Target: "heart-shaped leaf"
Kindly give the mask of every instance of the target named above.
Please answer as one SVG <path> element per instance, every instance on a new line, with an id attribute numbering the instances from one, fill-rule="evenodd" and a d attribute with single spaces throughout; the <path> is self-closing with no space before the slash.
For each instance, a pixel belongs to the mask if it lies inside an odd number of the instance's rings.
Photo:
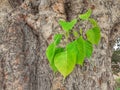
<path id="1" fill-rule="evenodd" d="M 65 20 L 60 20 L 59 23 L 60 25 L 63 29 L 64 30 L 67 32 L 71 30 L 72 30 L 72 29 L 77 22 L 77 19 L 73 19 L 73 20 L 69 22 L 63 21 Z"/>
<path id="2" fill-rule="evenodd" d="M 87 37 L 88 41 L 92 43 L 93 44 L 98 44 L 100 40 L 101 37 L 100 32 L 100 28 L 99 27 L 95 27 L 91 29 L 86 32 Z"/>
<path id="3" fill-rule="evenodd" d="M 74 45 L 75 44 L 71 43 L 66 46 L 66 50 L 63 52 L 56 54 L 55 59 L 54 57 L 55 65 L 60 73 L 64 76 L 64 78 L 70 74 L 74 68 L 75 67 L 76 59 L 76 54 L 75 50 Z"/>
<path id="4" fill-rule="evenodd" d="M 90 8 L 86 13 L 79 15 L 79 18 L 83 20 L 88 20 L 92 12 Z"/>
<path id="5" fill-rule="evenodd" d="M 55 54 L 56 46 L 54 43 L 52 43 L 47 47 L 46 51 L 46 55 L 50 63 L 51 63 L 53 59 Z"/>
<path id="6" fill-rule="evenodd" d="M 54 72 L 58 71 L 58 70 L 55 65 L 54 60 L 54 58 L 50 64 L 50 66 Z M 58 47 L 57 49 L 56 47 L 55 54 L 54 56 L 59 53 L 64 51 L 64 48 Z"/>
<path id="7" fill-rule="evenodd" d="M 85 49 L 86 57 L 89 58 L 92 56 L 93 48 L 92 44 L 88 41 L 84 40 L 85 42 Z"/>
<path id="8" fill-rule="evenodd" d="M 77 57 L 76 64 L 84 65 L 83 64 L 83 63 L 85 56 L 84 43 L 84 41 L 82 37 L 81 37 L 79 38 L 75 41 L 75 42 L 77 50 Z"/>
<path id="9" fill-rule="evenodd" d="M 51 68 L 55 71 L 57 71 L 57 69 L 54 64 L 54 57 L 56 49 L 56 47 L 55 43 L 51 43 L 47 48 L 46 51 L 46 55 L 48 59 L 48 60 L 50 63 Z"/>
<path id="10" fill-rule="evenodd" d="M 85 57 L 89 58 L 92 54 L 93 48 L 91 43 L 85 40 L 81 37 L 79 37 L 75 42 L 77 50 L 75 51 L 79 52 L 77 54 L 77 59 L 76 63 L 82 65 L 83 65 L 84 59 Z"/>
<path id="11" fill-rule="evenodd" d="M 55 43 L 51 43 L 46 50 L 46 55 L 50 63 L 50 66 L 56 73 L 57 69 L 54 63 L 54 58 L 55 54 L 59 53 L 64 51 L 64 48 L 56 47 Z"/>

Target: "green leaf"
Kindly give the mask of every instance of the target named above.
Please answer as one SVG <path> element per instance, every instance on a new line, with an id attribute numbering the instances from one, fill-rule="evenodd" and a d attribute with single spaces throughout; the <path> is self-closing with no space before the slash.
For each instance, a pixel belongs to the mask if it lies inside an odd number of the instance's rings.
<path id="1" fill-rule="evenodd" d="M 52 69 L 52 71 L 53 69 L 56 73 L 57 69 L 54 63 L 54 58 L 55 54 L 59 53 L 65 50 L 63 49 L 65 48 L 63 48 L 58 47 L 57 49 L 55 43 L 51 43 L 47 48 L 46 51 L 46 55 L 48 59 L 49 63 L 50 61 L 50 66 Z"/>
<path id="2" fill-rule="evenodd" d="M 95 19 L 89 18 L 90 23 L 95 27 L 98 26 L 97 21 Z"/>
<path id="3" fill-rule="evenodd" d="M 93 48 L 92 44 L 88 41 L 85 40 L 85 49 L 86 57 L 89 58 L 92 56 Z"/>
<path id="4" fill-rule="evenodd" d="M 57 71 L 57 69 L 54 64 L 54 57 L 56 49 L 56 45 L 53 43 L 52 43 L 47 47 L 46 51 L 46 55 L 48 59 L 48 60 L 50 63 L 51 68 L 55 71 Z"/>
<path id="5" fill-rule="evenodd" d="M 61 47 L 57 47 L 55 53 L 55 55 L 64 51 L 65 51 L 65 49 Z"/>
<path id="6" fill-rule="evenodd" d="M 50 66 L 54 72 L 58 71 L 58 70 L 55 65 L 54 62 L 54 58 L 50 64 Z M 57 49 L 56 47 L 55 54 L 54 56 L 59 53 L 64 51 L 64 48 L 58 47 Z"/>
<path id="7" fill-rule="evenodd" d="M 85 51 L 84 47 L 85 49 L 84 44 L 84 39 L 81 37 L 79 38 L 75 41 L 78 54 L 77 52 L 77 59 L 76 64 L 84 65 L 83 64 L 85 56 Z"/>
<path id="8" fill-rule="evenodd" d="M 80 37 L 75 41 L 77 50 L 75 51 L 79 52 L 77 54 L 77 59 L 76 63 L 82 65 L 83 65 L 83 64 L 85 57 L 90 58 L 91 54 L 92 56 L 93 49 L 92 44 L 88 41 L 85 40 L 81 37 Z"/>
<path id="9" fill-rule="evenodd" d="M 54 72 L 57 72 L 58 70 L 55 65 L 54 63 L 54 59 L 52 63 L 50 63 L 50 66 Z"/>
<path id="10" fill-rule="evenodd" d="M 55 34 L 54 39 L 55 44 L 58 45 L 59 44 L 62 37 L 62 34 Z"/>
<path id="11" fill-rule="evenodd" d="M 47 47 L 46 51 L 46 55 L 50 63 L 51 63 L 53 59 L 55 54 L 56 46 L 54 43 L 52 43 Z"/>
<path id="12" fill-rule="evenodd" d="M 63 52 L 56 54 L 55 59 L 54 57 L 55 65 L 60 73 L 64 76 L 64 78 L 70 74 L 74 68 L 75 67 L 76 59 L 76 54 L 75 50 L 74 45 L 75 44 L 71 43 L 66 46 L 66 50 Z"/>
<path id="13" fill-rule="evenodd" d="M 92 12 L 90 8 L 86 13 L 79 15 L 79 18 L 83 20 L 88 20 L 91 15 Z"/>
<path id="14" fill-rule="evenodd" d="M 98 44 L 100 40 L 101 37 L 100 32 L 100 28 L 99 27 L 95 27 L 91 29 L 86 32 L 87 37 L 88 41 L 92 43 L 93 44 Z"/>
<path id="15" fill-rule="evenodd" d="M 72 30 L 72 29 L 77 22 L 77 19 L 73 19 L 73 20 L 69 22 L 63 21 L 65 20 L 60 20 L 59 23 L 60 25 L 63 29 L 64 30 L 68 32 L 68 31 Z"/>

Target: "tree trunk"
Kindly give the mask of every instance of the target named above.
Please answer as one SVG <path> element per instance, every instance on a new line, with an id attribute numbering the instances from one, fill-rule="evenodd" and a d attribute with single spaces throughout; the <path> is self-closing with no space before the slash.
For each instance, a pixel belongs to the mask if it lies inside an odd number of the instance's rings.
<path id="1" fill-rule="evenodd" d="M 120 0 L 7 0 L 0 0 L 0 21 L 1 19 L 0 26 L 0 90 L 114 90 L 114 82 L 111 69 L 111 65 L 112 47 L 115 40 L 120 34 Z M 96 19 L 100 25 L 102 38 L 99 45 L 94 47 L 94 51 L 93 55 L 91 59 L 86 61 L 83 67 L 76 66 L 73 72 L 63 81 L 63 77 L 58 73 L 54 74 L 50 67 L 47 59 L 45 53 L 46 48 L 52 40 L 54 34 L 62 31 L 58 24 L 58 20 L 63 19 L 70 20 L 76 17 L 81 13 L 83 13 L 90 7 L 93 11 L 92 17 Z"/>

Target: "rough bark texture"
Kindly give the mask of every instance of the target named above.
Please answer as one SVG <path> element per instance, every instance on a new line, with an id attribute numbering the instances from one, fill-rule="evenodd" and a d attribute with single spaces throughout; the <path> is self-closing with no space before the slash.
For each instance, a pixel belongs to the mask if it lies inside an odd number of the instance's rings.
<path id="1" fill-rule="evenodd" d="M 1 19 L 0 26 L 0 90 L 114 90 L 114 81 L 112 75 L 111 66 L 112 46 L 114 41 L 120 34 L 120 0 L 0 0 L 0 21 Z M 75 18 L 79 14 L 85 12 L 89 8 L 93 9 L 92 17 L 97 20 L 101 28 L 101 33 L 102 37 L 99 45 L 94 47 L 94 52 L 92 57 L 89 61 L 86 60 L 84 67 L 76 66 L 75 70 L 63 81 L 63 77 L 58 73 L 54 74 L 49 66 L 48 60 L 46 59 L 45 52 L 47 46 L 51 41 L 54 34 L 62 31 L 58 24 L 58 20 L 62 18 L 68 20 Z M 86 28 L 85 26 L 82 27 Z"/>

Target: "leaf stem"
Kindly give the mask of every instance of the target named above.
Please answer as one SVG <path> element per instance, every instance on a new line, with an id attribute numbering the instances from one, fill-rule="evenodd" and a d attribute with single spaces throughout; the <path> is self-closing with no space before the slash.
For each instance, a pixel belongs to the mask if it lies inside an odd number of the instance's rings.
<path id="1" fill-rule="evenodd" d="M 65 31 L 65 38 L 67 44 L 68 42 L 69 34 L 68 30 L 66 33 Z"/>

